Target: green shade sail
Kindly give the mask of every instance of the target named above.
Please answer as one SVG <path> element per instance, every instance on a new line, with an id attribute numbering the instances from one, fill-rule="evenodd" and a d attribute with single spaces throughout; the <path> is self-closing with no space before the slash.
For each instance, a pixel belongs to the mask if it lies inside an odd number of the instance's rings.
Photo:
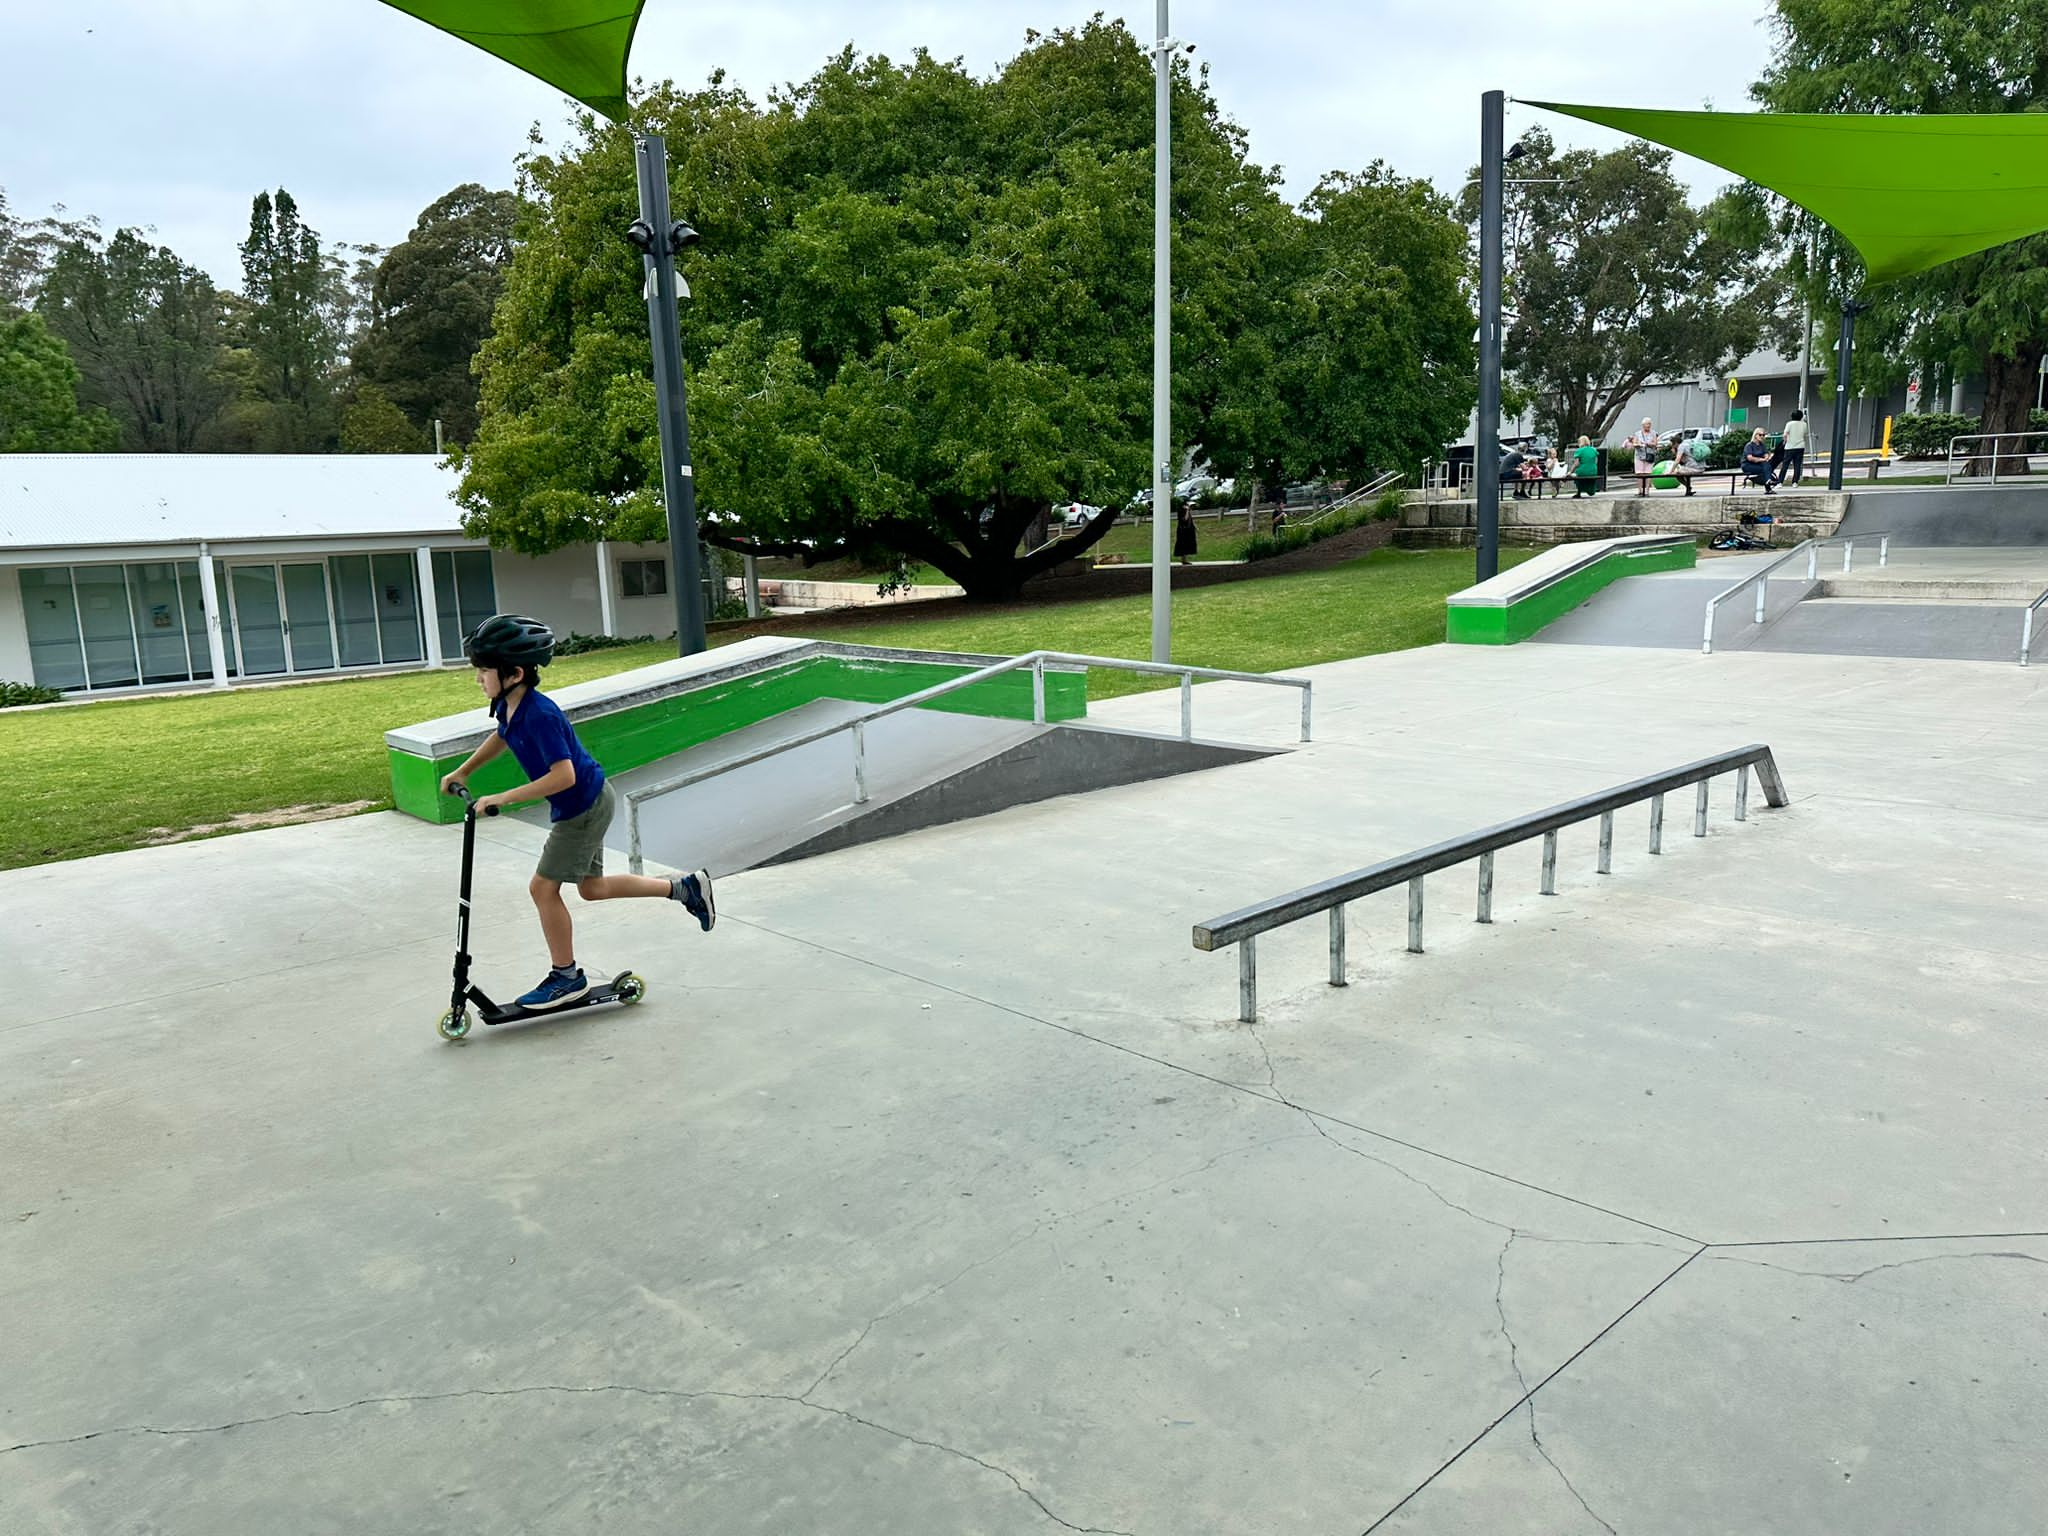
<path id="1" fill-rule="evenodd" d="M 645 0 L 383 0 L 387 4 L 462 39 L 544 81 L 610 119 L 623 122 L 627 116 L 626 71 L 633 36 Z"/>
<path id="2" fill-rule="evenodd" d="M 1873 282 L 1913 274 L 1972 253 L 2048 230 L 2048 114 L 1938 115 L 1761 114 L 1649 110 L 1530 101 L 1533 106 L 1604 125 L 1712 163 L 1783 196 L 1827 223 L 1860 252 Z"/>

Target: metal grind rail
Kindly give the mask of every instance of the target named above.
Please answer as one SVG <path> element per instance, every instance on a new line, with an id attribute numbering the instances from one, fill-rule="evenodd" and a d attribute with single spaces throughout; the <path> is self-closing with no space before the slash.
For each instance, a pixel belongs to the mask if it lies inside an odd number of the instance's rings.
<path id="1" fill-rule="evenodd" d="M 1330 986 L 1345 987 L 1345 904 L 1405 883 L 1408 889 L 1408 952 L 1423 953 L 1424 877 L 1477 858 L 1477 922 L 1491 923 L 1496 851 L 1542 836 L 1541 894 L 1556 895 L 1557 831 L 1597 817 L 1600 825 L 1597 873 L 1610 874 L 1615 812 L 1646 801 L 1650 804 L 1649 853 L 1662 854 L 1665 795 L 1696 784 L 1694 837 L 1706 837 L 1710 780 L 1729 771 L 1736 773 L 1735 820 L 1746 821 L 1750 769 L 1755 769 L 1770 806 L 1783 807 L 1789 802 L 1770 748 L 1756 743 L 1555 806 L 1316 884 L 1199 924 L 1193 929 L 1193 947 L 1204 952 L 1238 946 L 1240 970 L 1240 1021 L 1254 1023 L 1257 1016 L 1256 937 L 1325 912 L 1329 919 Z"/>
<path id="2" fill-rule="evenodd" d="M 2022 635 L 2019 656 L 2019 664 L 2023 667 L 2029 665 L 2031 647 L 2035 626 L 2035 615 L 2044 605 L 2048 605 L 2048 590 L 2045 590 L 2027 606 L 2023 616 Z"/>
<path id="3" fill-rule="evenodd" d="M 1879 543 L 1878 566 L 1888 566 L 1889 532 L 1834 536 L 1806 540 L 1766 567 L 1723 590 L 1710 599 L 1706 606 L 1703 625 L 1702 654 L 1713 654 L 1714 627 L 1718 606 L 1754 584 L 1757 591 L 1752 623 L 1760 625 L 1764 622 L 1769 578 L 1782 567 L 1804 555 L 1806 562 L 1806 581 L 1818 580 L 1819 553 L 1823 549 L 1838 545 L 1843 549 L 1842 573 L 1847 574 L 1853 569 L 1854 544 L 1857 540 L 1875 538 Z"/>
<path id="4" fill-rule="evenodd" d="M 644 869 L 639 807 L 647 801 L 840 734 L 852 733 L 854 804 L 866 804 L 868 797 L 865 731 L 868 725 L 901 711 L 925 705 L 966 688 L 1026 668 L 1032 672 L 1033 724 L 1046 724 L 1045 675 L 1047 667 L 1116 669 L 1145 674 L 1176 676 L 1180 682 L 1182 740 L 1193 740 L 1192 686 L 1195 679 L 1238 682 L 1295 688 L 1301 691 L 1301 742 L 1311 740 L 1312 681 L 1306 679 L 1050 651 L 1036 651 L 987 666 L 826 726 L 815 728 L 728 760 L 624 792 L 628 829 L 629 868 L 636 874 Z"/>

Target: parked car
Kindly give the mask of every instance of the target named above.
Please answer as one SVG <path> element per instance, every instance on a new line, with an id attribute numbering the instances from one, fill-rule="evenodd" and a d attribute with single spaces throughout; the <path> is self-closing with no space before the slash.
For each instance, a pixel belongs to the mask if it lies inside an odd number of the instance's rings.
<path id="1" fill-rule="evenodd" d="M 1204 474 L 1197 474 L 1186 478 L 1176 483 L 1174 490 L 1175 497 L 1183 501 L 1191 501 L 1209 490 L 1217 484 L 1215 477 Z"/>
<path id="2" fill-rule="evenodd" d="M 1066 502 L 1053 505 L 1052 516 L 1061 526 L 1069 530 L 1084 527 L 1103 510 L 1101 507 L 1079 502 Z"/>

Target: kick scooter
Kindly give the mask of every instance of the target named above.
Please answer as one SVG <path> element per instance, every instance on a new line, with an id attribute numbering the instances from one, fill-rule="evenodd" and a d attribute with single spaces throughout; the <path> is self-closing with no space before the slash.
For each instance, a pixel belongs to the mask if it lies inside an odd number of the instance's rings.
<path id="1" fill-rule="evenodd" d="M 500 1005 L 468 980 L 471 957 L 468 951 L 473 861 L 477 814 L 476 801 L 466 785 L 450 784 L 449 791 L 465 803 L 458 925 L 451 1006 L 439 1019 L 438 1030 L 444 1040 L 459 1041 L 468 1035 L 473 1020 L 467 1004 L 476 1003 L 482 1023 L 489 1027 L 525 1019 L 553 1017 L 586 1007 L 612 1003 L 636 1004 L 646 993 L 646 981 L 629 971 L 623 971 L 607 982 L 595 985 L 580 998 L 548 1009 L 526 1009 L 515 1003 Z M 499 807 L 491 806 L 484 814 L 497 816 Z"/>

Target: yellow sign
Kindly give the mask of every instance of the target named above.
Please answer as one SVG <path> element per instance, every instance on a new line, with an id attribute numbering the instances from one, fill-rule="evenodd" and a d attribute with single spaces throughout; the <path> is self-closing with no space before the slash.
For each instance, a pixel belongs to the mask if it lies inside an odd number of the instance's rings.
<path id="1" fill-rule="evenodd" d="M 1738 380 L 1731 376 L 1727 383 L 1727 397 L 1732 401 L 1737 398 L 1739 386 Z"/>

